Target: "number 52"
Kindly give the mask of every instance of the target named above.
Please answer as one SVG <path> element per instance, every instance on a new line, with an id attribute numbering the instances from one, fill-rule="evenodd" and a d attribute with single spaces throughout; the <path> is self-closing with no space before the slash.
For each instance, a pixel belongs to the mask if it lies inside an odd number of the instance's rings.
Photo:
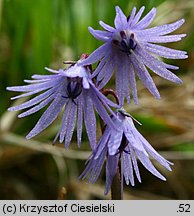
<path id="1" fill-rule="evenodd" d="M 190 204 L 179 204 L 179 212 L 190 212 Z"/>

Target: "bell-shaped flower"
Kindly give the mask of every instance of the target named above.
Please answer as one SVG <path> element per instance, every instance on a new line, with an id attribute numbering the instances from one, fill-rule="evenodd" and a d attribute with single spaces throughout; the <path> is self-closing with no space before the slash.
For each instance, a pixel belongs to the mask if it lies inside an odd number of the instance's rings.
<path id="1" fill-rule="evenodd" d="M 140 19 L 145 8 L 144 5 L 136 14 L 136 7 L 133 8 L 131 15 L 127 18 L 118 6 L 116 8 L 116 16 L 114 22 L 115 27 L 110 26 L 101 21 L 99 23 L 106 31 L 99 30 L 95 30 L 89 26 L 89 31 L 95 38 L 104 42 L 104 44 L 98 48 L 86 59 L 80 65 L 94 64 L 93 63 L 100 61 L 99 65 L 92 75 L 93 77 L 97 76 L 98 88 L 101 89 L 110 79 L 116 70 L 116 88 L 120 101 L 121 105 L 123 105 L 125 96 L 129 104 L 130 102 L 130 94 L 132 94 L 135 103 L 137 104 L 138 100 L 136 84 L 136 74 L 150 92 L 159 100 L 160 95 L 151 76 L 148 71 L 148 68 L 159 76 L 176 83 L 182 83 L 182 81 L 174 74 L 169 70 L 171 69 L 176 70 L 178 67 L 165 63 L 160 60 L 156 56 L 172 59 L 184 59 L 188 57 L 186 52 L 177 50 L 159 45 L 156 43 L 164 43 L 175 42 L 180 40 L 187 35 L 185 34 L 167 35 L 176 30 L 184 23 L 184 18 L 173 23 L 149 28 L 147 28 L 153 20 L 156 14 L 156 8 L 153 8 L 147 15 Z"/>
<path id="2" fill-rule="evenodd" d="M 171 171 L 170 165 L 172 165 L 172 163 L 168 161 L 158 154 L 154 149 L 148 142 L 137 130 L 134 125 L 132 117 L 123 109 L 117 110 L 116 116 L 117 117 L 113 116 L 113 121 L 117 128 L 117 130 L 108 126 L 106 128 L 94 152 L 90 156 L 87 162 L 87 165 L 84 171 L 79 178 L 85 179 L 88 175 L 88 182 L 95 183 L 99 176 L 106 158 L 106 178 L 105 195 L 108 193 L 115 175 L 119 166 L 121 171 L 121 180 L 123 176 L 127 185 L 130 183 L 133 187 L 135 184 L 135 174 L 139 182 L 141 182 L 140 172 L 138 166 L 138 159 L 144 167 L 154 175 L 162 180 L 166 180 L 164 176 L 158 172 L 151 161 L 151 157 L 168 170 Z"/>
<path id="3" fill-rule="evenodd" d="M 40 118 L 35 126 L 26 137 L 28 139 L 34 137 L 46 128 L 55 120 L 63 109 L 63 113 L 61 126 L 55 140 L 59 137 L 61 144 L 65 139 L 65 147 L 68 147 L 72 138 L 73 132 L 77 121 L 77 136 L 78 146 L 80 146 L 81 142 L 83 123 L 84 121 L 88 137 L 93 150 L 96 146 L 96 124 L 95 109 L 100 116 L 109 127 L 115 127 L 107 111 L 114 113 L 113 112 L 110 107 L 119 107 L 108 99 L 97 89 L 92 81 L 89 67 L 83 67 L 76 64 L 66 69 L 53 70 L 45 67 L 45 69 L 55 74 L 49 75 L 33 75 L 31 80 L 24 80 L 29 85 L 11 87 L 7 87 L 8 91 L 25 92 L 24 94 L 11 98 L 11 100 L 33 95 L 35 97 L 19 105 L 9 108 L 9 111 L 15 111 L 29 109 L 18 115 L 21 118 L 32 114 L 40 110 L 48 105 L 47 108 Z"/>

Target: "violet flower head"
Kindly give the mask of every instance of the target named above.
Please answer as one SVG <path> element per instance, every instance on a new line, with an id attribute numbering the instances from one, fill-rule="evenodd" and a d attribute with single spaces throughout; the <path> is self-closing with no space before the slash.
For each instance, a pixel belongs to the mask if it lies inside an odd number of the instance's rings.
<path id="1" fill-rule="evenodd" d="M 11 98 L 11 100 L 33 95 L 39 93 L 39 95 L 19 105 L 9 108 L 9 111 L 16 111 L 29 108 L 27 110 L 17 116 L 21 118 L 32 114 L 49 105 L 45 112 L 42 115 L 35 126 L 26 137 L 28 139 L 34 137 L 50 125 L 57 117 L 62 110 L 63 110 L 62 124 L 55 140 L 59 137 L 61 144 L 65 139 L 65 147 L 68 149 L 77 120 L 77 138 L 78 146 L 80 146 L 81 142 L 83 122 L 84 121 L 88 136 L 92 149 L 94 149 L 96 145 L 96 123 L 95 110 L 96 110 L 105 123 L 114 127 L 112 120 L 108 114 L 107 110 L 113 112 L 109 106 L 118 107 L 118 106 L 106 98 L 94 85 L 90 77 L 90 71 L 88 67 L 79 66 L 75 64 L 66 69 L 52 70 L 54 69 L 45 68 L 45 69 L 55 74 L 49 75 L 33 75 L 31 80 L 24 80 L 29 85 L 11 87 L 7 87 L 7 90 L 21 92 L 25 92 L 24 94 Z"/>
<path id="2" fill-rule="evenodd" d="M 106 170 L 106 178 L 105 195 L 108 193 L 117 170 L 119 165 L 119 160 L 121 163 L 121 180 L 123 176 L 127 185 L 130 183 L 133 187 L 135 185 L 134 174 L 141 183 L 141 179 L 138 167 L 137 158 L 142 163 L 144 167 L 154 175 L 162 180 L 166 181 L 165 177 L 158 172 L 150 160 L 150 156 L 160 163 L 164 167 L 168 170 L 171 171 L 170 165 L 172 165 L 172 163 L 168 161 L 158 154 L 154 149 L 142 135 L 138 132 L 133 123 L 133 121 L 130 115 L 126 113 L 124 109 L 119 109 L 116 114 L 116 117 L 113 117 L 113 120 L 119 131 L 114 131 L 116 130 L 107 126 L 94 152 L 90 156 L 87 162 L 87 165 L 84 171 L 79 178 L 85 179 L 89 174 L 88 182 L 94 183 L 99 176 L 105 160 L 107 155 Z"/>
<path id="3" fill-rule="evenodd" d="M 173 49 L 158 45 L 155 43 L 166 43 L 180 41 L 187 34 L 167 35 L 176 30 L 184 23 L 184 18 L 173 23 L 149 28 L 147 28 L 153 20 L 156 14 L 156 8 L 153 8 L 147 15 L 140 19 L 145 8 L 144 5 L 136 14 L 136 7 L 133 8 L 131 15 L 127 18 L 119 7 L 116 5 L 116 16 L 114 22 L 115 27 L 110 26 L 101 21 L 99 23 L 106 31 L 99 30 L 95 30 L 89 26 L 90 33 L 96 38 L 104 42 L 104 44 L 97 49 L 86 59 L 80 64 L 84 65 L 91 64 L 100 60 L 102 60 L 93 74 L 93 77 L 97 76 L 98 85 L 100 89 L 109 81 L 113 74 L 114 70 L 116 71 L 116 88 L 118 96 L 119 96 L 121 105 L 123 105 L 125 97 L 130 104 L 130 94 L 131 92 L 136 105 L 138 101 L 135 72 L 148 90 L 159 100 L 160 95 L 154 82 L 147 69 L 148 68 L 158 75 L 170 81 L 181 84 L 183 82 L 174 74 L 169 70 L 171 69 L 175 70 L 179 67 L 167 64 L 158 59 L 155 55 L 170 59 L 184 59 L 188 57 L 186 52 Z"/>

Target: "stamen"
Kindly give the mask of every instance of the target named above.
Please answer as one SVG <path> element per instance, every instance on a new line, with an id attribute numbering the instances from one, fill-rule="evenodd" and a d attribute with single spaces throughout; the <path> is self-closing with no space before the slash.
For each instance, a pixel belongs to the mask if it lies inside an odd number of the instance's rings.
<path id="1" fill-rule="evenodd" d="M 114 44 L 118 46 L 120 45 L 120 42 L 117 40 L 113 39 L 112 42 Z"/>
<path id="2" fill-rule="evenodd" d="M 130 55 L 132 50 L 136 50 L 135 49 L 137 45 L 137 42 L 136 44 L 134 33 L 128 34 L 124 31 L 121 31 L 119 32 L 121 40 L 120 41 L 116 39 L 114 39 L 113 38 L 112 43 L 119 47 L 120 51 L 125 53 L 129 56 Z"/>
<path id="3" fill-rule="evenodd" d="M 133 39 L 134 39 L 134 33 L 131 33 L 130 38 Z"/>
<path id="4" fill-rule="evenodd" d="M 126 34 L 123 30 L 122 32 L 121 30 L 120 35 L 122 39 L 126 39 L 127 37 L 126 38 Z"/>
<path id="5" fill-rule="evenodd" d="M 141 126 L 143 125 L 136 119 L 131 115 L 124 110 L 123 109 L 119 109 L 118 112 L 125 116 L 129 117 Z"/>
<path id="6" fill-rule="evenodd" d="M 76 64 L 76 61 L 65 61 L 62 63 L 67 64 L 72 64 L 72 65 Z"/>
<path id="7" fill-rule="evenodd" d="M 67 86 L 66 92 L 66 96 L 62 96 L 62 97 L 68 99 L 66 98 L 72 99 L 73 103 L 76 105 L 77 105 L 74 100 L 81 94 L 82 90 L 82 84 L 81 79 L 77 79 L 73 78 L 73 79 L 70 78 L 68 83 Z"/>
<path id="8" fill-rule="evenodd" d="M 128 47 L 129 49 L 127 42 L 124 40 L 122 40 L 121 43 L 121 47 L 122 47 L 121 51 L 128 52 L 129 51 Z"/>

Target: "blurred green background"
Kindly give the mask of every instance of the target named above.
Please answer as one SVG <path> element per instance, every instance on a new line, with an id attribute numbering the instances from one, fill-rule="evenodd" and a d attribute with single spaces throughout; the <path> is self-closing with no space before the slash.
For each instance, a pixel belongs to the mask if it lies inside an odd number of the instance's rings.
<path id="1" fill-rule="evenodd" d="M 124 107 L 142 123 L 144 127 L 137 127 L 141 132 L 157 150 L 167 159 L 174 163 L 173 172 L 169 173 L 155 164 L 167 178 L 167 182 L 162 182 L 153 176 L 140 165 L 142 184 L 137 183 L 135 187 L 126 186 L 124 199 L 194 199 L 194 113 L 194 77 L 193 73 L 194 67 L 194 0 L 181 1 L 183 0 L 146 0 L 142 1 L 124 0 L 0 0 L 0 90 L 1 94 L 0 113 L 0 199 L 110 199 L 110 194 L 104 198 L 103 194 L 105 177 L 102 171 L 100 179 L 93 185 L 88 184 L 84 181 L 80 181 L 76 178 L 83 172 L 85 161 L 90 153 L 89 145 L 84 131 L 83 146 L 78 150 L 74 141 L 69 150 L 64 150 L 63 145 L 52 146 L 52 141 L 60 125 L 60 118 L 46 130 L 29 142 L 24 137 L 35 124 L 42 112 L 37 113 L 23 119 L 17 119 L 17 113 L 6 112 L 7 108 L 13 105 L 9 98 L 15 94 L 4 90 L 8 86 L 23 84 L 23 79 L 29 79 L 32 74 L 45 74 L 44 66 L 51 67 L 55 69 L 64 67 L 63 60 L 78 60 L 81 53 L 90 53 L 102 43 L 92 37 L 88 31 L 88 25 L 100 30 L 98 22 L 101 19 L 112 26 L 115 15 L 115 6 L 119 5 L 128 16 L 134 5 L 139 9 L 142 5 L 146 6 L 145 14 L 153 7 L 157 7 L 157 15 L 152 25 L 158 25 L 175 21 L 180 18 L 186 18 L 186 23 L 177 32 L 189 34 L 180 42 L 168 44 L 169 47 L 188 51 L 189 59 L 183 60 L 170 60 L 172 64 L 178 65 L 181 69 L 176 73 L 183 79 L 184 84 L 180 86 L 175 85 L 152 74 L 161 94 L 161 101 L 156 101 L 138 80 L 139 107 L 132 104 Z M 98 127 L 98 137 L 100 137 L 100 131 Z M 14 102 L 21 104 L 21 100 Z M 112 81 L 109 85 L 114 86 Z"/>

